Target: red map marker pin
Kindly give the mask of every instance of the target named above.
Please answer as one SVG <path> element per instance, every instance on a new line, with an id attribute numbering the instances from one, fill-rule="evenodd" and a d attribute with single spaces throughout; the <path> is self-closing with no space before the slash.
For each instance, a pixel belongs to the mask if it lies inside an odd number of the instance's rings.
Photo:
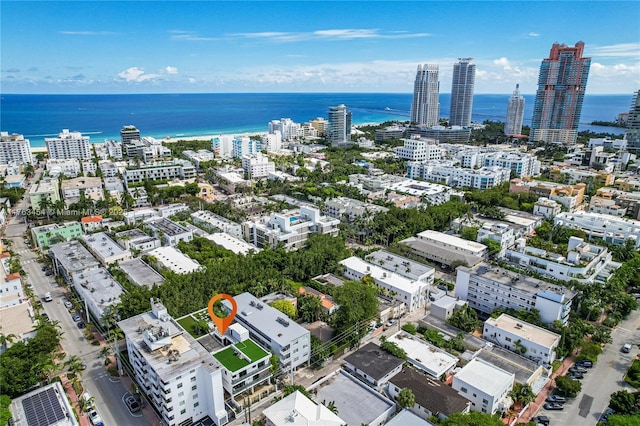
<path id="1" fill-rule="evenodd" d="M 218 294 L 211 298 L 208 304 L 208 313 L 216 327 L 222 336 L 224 335 L 227 329 L 232 322 L 237 312 L 237 304 L 233 297 L 227 294 Z M 221 318 L 215 315 L 213 308 L 216 302 L 221 299 L 225 299 L 229 301 L 232 309 L 231 312 L 227 317 Z"/>

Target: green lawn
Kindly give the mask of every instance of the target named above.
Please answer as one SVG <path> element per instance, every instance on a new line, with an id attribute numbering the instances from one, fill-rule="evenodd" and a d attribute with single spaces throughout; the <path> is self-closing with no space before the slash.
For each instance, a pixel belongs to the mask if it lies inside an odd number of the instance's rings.
<path id="1" fill-rule="evenodd" d="M 189 316 L 186 316 L 176 321 L 180 324 L 180 325 L 196 339 L 206 334 L 206 332 L 198 333 L 195 332 L 195 329 L 196 321 L 193 317 Z"/>
<path id="2" fill-rule="evenodd" d="M 232 372 L 237 371 L 250 364 L 246 359 L 239 357 L 235 354 L 233 346 L 230 346 L 225 349 L 212 355 L 226 368 Z M 246 340 L 235 345 L 236 349 L 240 350 L 246 356 L 251 359 L 251 363 L 255 362 L 262 358 L 268 356 L 268 353 L 262 349 L 250 340 Z"/>

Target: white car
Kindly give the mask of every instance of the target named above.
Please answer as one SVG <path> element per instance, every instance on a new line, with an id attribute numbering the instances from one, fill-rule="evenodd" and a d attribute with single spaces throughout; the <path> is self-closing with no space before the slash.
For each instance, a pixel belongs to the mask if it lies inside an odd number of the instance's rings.
<path id="1" fill-rule="evenodd" d="M 102 420 L 100 416 L 95 409 L 92 409 L 89 413 L 89 417 L 91 421 L 92 425 L 97 426 L 100 424 L 102 424 Z"/>
<path id="2" fill-rule="evenodd" d="M 43 300 L 46 302 L 51 302 L 53 300 L 52 296 L 50 292 L 47 292 L 44 296 Z"/>

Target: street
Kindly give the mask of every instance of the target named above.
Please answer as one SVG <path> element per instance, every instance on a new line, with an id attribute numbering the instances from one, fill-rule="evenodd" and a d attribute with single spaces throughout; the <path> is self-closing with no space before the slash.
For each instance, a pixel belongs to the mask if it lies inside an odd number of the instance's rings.
<path id="1" fill-rule="evenodd" d="M 119 425 L 126 426 L 149 425 L 145 418 L 138 418 L 131 415 L 122 401 L 122 396 L 129 391 L 118 379 L 111 378 L 104 367 L 104 360 L 99 354 L 101 347 L 92 345 L 87 341 L 82 330 L 78 329 L 70 314 L 64 305 L 64 293 L 63 288 L 57 285 L 53 276 L 46 276 L 42 269 L 42 264 L 37 261 L 37 254 L 24 243 L 24 236 L 28 226 L 23 221 L 24 217 L 18 213 L 11 218 L 5 230 L 5 237 L 12 240 L 11 250 L 20 255 L 22 267 L 27 274 L 26 279 L 32 285 L 34 293 L 42 302 L 44 310 L 49 316 L 51 321 L 58 321 L 63 335 L 61 345 L 67 356 L 78 355 L 88 367 L 82 373 L 82 381 L 85 388 L 95 399 L 95 405 L 106 425 Z M 30 208 L 27 194 L 24 199 L 11 208 L 17 212 Z M 42 296 L 48 292 L 53 296 L 53 301 L 49 302 L 42 301 Z M 35 182 L 43 169 L 36 169 L 36 176 L 31 182 Z"/>
<path id="2" fill-rule="evenodd" d="M 613 342 L 607 345 L 593 368 L 589 369 L 582 381 L 582 390 L 575 398 L 568 401 L 563 411 L 550 411 L 542 409 L 537 413 L 548 416 L 551 420 L 551 424 L 560 424 L 572 426 L 595 425 L 608 405 L 610 396 L 614 392 L 622 390 L 635 391 L 632 387 L 624 382 L 623 378 L 631 363 L 639 351 L 637 346 L 640 341 L 640 311 L 636 310 L 612 332 Z M 623 353 L 621 349 L 624 343 L 630 343 L 634 345 L 630 353 Z"/>

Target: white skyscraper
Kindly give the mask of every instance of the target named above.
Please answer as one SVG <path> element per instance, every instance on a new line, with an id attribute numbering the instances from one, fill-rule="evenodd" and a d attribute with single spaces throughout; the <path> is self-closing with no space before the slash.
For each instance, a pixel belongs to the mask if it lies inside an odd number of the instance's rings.
<path id="1" fill-rule="evenodd" d="M 30 143 L 29 139 L 25 139 L 23 135 L 19 134 L 10 134 L 7 132 L 0 132 L 0 164 L 6 165 L 14 162 L 18 164 L 31 164 L 33 161 L 31 153 Z"/>
<path id="2" fill-rule="evenodd" d="M 519 94 L 519 84 L 517 84 L 512 96 L 509 99 L 507 108 L 507 112 L 504 131 L 505 135 L 521 135 L 523 119 L 525 103 L 525 98 Z"/>
<path id="3" fill-rule="evenodd" d="M 92 152 L 88 136 L 84 136 L 79 132 L 71 132 L 67 129 L 63 129 L 57 138 L 45 138 L 49 159 L 90 159 L 92 156 Z"/>
<path id="4" fill-rule="evenodd" d="M 345 145 L 350 143 L 351 127 L 351 113 L 346 106 L 344 104 L 337 106 L 329 107 L 328 118 L 327 138 L 332 146 Z"/>
<path id="5" fill-rule="evenodd" d="M 411 122 L 429 127 L 437 125 L 439 121 L 439 80 L 438 82 L 439 69 L 438 65 L 432 64 L 426 64 L 422 65 L 418 65 L 414 88 L 413 102 L 411 109 Z"/>
<path id="6" fill-rule="evenodd" d="M 474 58 L 459 58 L 459 62 L 454 64 L 452 82 L 451 94 L 450 123 L 451 126 L 460 126 L 465 127 L 470 125 L 471 121 L 476 66 L 470 63 Z"/>

